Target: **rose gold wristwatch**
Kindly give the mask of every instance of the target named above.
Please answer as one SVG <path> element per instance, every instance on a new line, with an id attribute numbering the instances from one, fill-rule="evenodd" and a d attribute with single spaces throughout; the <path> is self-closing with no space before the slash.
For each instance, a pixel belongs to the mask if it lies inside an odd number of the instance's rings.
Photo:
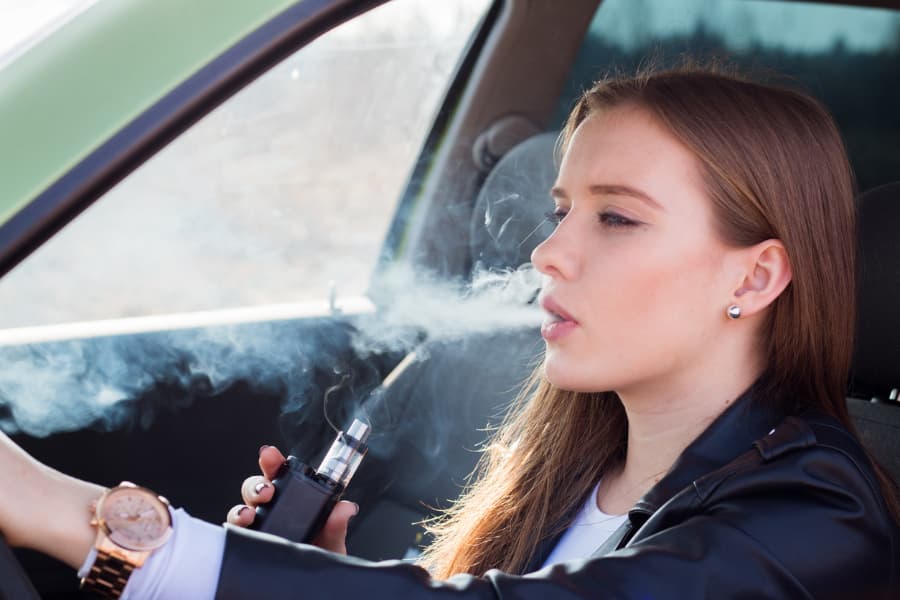
<path id="1" fill-rule="evenodd" d="M 90 524 L 98 529 L 95 543 L 96 559 L 87 576 L 82 579 L 81 587 L 104 597 L 117 598 L 121 595 L 133 570 L 142 566 L 151 552 L 164 544 L 171 534 L 172 530 L 168 501 L 150 490 L 128 482 L 123 482 L 118 486 L 108 489 L 92 506 L 93 517 Z"/>

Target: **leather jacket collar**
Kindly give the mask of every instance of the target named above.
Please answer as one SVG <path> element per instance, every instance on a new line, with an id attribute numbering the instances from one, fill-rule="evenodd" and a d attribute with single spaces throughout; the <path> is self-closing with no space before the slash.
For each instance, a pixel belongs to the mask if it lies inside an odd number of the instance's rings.
<path id="1" fill-rule="evenodd" d="M 772 403 L 773 392 L 766 376 L 762 376 L 727 407 L 696 439 L 687 446 L 665 476 L 644 495 L 629 512 L 629 520 L 610 537 L 611 550 L 625 542 L 656 511 L 677 493 L 702 476 L 727 464 L 752 447 L 755 441 L 767 435 L 785 416 Z M 522 572 L 526 573 L 539 569 L 564 533 L 559 534 L 545 540 L 538 546 L 532 559 Z M 606 549 L 606 544 L 600 548 Z"/>
<path id="2" fill-rule="evenodd" d="M 642 524 L 644 520 L 678 492 L 702 476 L 723 466 L 753 447 L 754 442 L 765 436 L 786 416 L 770 408 L 770 402 L 763 403 L 762 399 L 768 395 L 761 392 L 767 387 L 765 379 L 761 378 L 743 393 L 712 422 L 682 453 L 665 476 L 640 499 L 629 513 L 630 519 L 635 526 Z"/>

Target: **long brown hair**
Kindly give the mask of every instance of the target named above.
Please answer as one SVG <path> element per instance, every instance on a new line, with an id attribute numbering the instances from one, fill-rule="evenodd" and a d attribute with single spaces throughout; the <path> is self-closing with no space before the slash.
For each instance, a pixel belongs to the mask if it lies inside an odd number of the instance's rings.
<path id="1" fill-rule="evenodd" d="M 792 267 L 792 281 L 772 305 L 762 332 L 761 351 L 768 361 L 767 373 L 786 414 L 815 408 L 835 417 L 854 431 L 844 399 L 854 337 L 856 274 L 856 222 L 852 173 L 838 129 L 826 110 L 811 97 L 786 87 L 757 83 L 723 69 L 688 65 L 676 69 L 605 79 L 585 92 L 572 111 L 561 135 L 560 148 L 564 151 L 579 124 L 591 114 L 627 104 L 648 111 L 697 157 L 721 240 L 740 248 L 777 238 L 784 244 Z M 600 476 L 623 463 L 628 426 L 623 407 L 613 392 L 577 393 L 555 388 L 542 378 L 538 369 L 512 412 L 482 456 L 471 485 L 459 501 L 429 528 L 436 537 L 422 561 L 438 578 L 464 572 L 479 575 L 492 568 L 521 573 L 540 543 L 565 528 Z M 896 489 L 882 470 L 876 466 L 888 504 L 897 513 Z"/>

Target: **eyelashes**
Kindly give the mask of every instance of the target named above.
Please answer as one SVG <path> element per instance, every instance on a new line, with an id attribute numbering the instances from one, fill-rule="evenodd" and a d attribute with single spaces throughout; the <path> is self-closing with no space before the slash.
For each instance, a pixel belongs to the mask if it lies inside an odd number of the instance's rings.
<path id="1" fill-rule="evenodd" d="M 545 213 L 545 219 L 549 222 L 553 223 L 557 225 L 563 220 L 567 213 L 561 209 L 557 209 L 553 211 L 549 211 Z"/>
<path id="2" fill-rule="evenodd" d="M 610 228 L 620 228 L 633 227 L 641 224 L 640 222 L 630 219 L 612 211 L 605 211 L 598 214 L 598 221 L 602 226 Z M 545 213 L 546 220 L 557 225 L 562 222 L 568 212 L 558 207 L 556 210 Z"/>
<path id="3" fill-rule="evenodd" d="M 599 220 L 602 225 L 609 227 L 632 227 L 637 225 L 640 223 L 614 212 L 604 212 L 599 214 Z"/>

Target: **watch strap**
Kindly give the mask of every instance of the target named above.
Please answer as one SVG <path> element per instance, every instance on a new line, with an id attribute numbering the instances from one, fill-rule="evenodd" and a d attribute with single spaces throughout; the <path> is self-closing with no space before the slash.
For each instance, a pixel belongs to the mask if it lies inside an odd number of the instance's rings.
<path id="1" fill-rule="evenodd" d="M 128 580 L 134 569 L 133 565 L 110 553 L 98 549 L 96 559 L 89 572 L 81 583 L 81 589 L 90 591 L 106 598 L 119 598 L 123 592 Z"/>

